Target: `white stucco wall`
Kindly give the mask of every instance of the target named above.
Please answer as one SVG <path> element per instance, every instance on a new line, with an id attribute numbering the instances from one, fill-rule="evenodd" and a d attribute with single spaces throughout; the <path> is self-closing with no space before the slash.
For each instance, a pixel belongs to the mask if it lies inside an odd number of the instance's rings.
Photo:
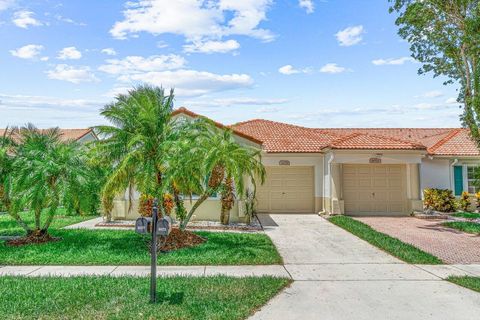
<path id="1" fill-rule="evenodd" d="M 451 189 L 451 181 L 450 164 L 450 160 L 446 159 L 432 159 L 424 158 L 422 162 L 420 167 L 421 179 L 421 190 L 428 188 L 432 188 Z"/>

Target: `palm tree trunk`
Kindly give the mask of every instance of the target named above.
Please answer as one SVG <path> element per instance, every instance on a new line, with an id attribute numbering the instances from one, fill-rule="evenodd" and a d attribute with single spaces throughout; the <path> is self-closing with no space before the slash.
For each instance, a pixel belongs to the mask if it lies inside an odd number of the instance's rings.
<path id="1" fill-rule="evenodd" d="M 129 201 L 128 202 L 128 215 L 130 215 L 132 211 L 133 207 L 133 199 L 132 201 L 133 195 L 133 184 L 131 183 L 129 183 L 128 188 Z"/>
<path id="2" fill-rule="evenodd" d="M 225 179 L 224 189 L 222 193 L 221 202 L 221 211 L 220 220 L 222 224 L 227 225 L 229 224 L 230 214 L 230 212 L 234 204 L 235 198 L 233 192 L 233 180 L 231 176 L 227 176 L 226 181 Z"/>
<path id="3" fill-rule="evenodd" d="M 186 227 L 197 208 L 211 195 L 209 193 L 205 193 L 198 199 L 190 210 L 188 214 L 181 224 L 180 227 L 181 230 L 185 230 Z"/>
<path id="4" fill-rule="evenodd" d="M 230 210 L 222 206 L 221 211 L 221 213 L 220 220 L 223 225 L 228 225 L 229 223 L 230 214 Z"/>
<path id="5" fill-rule="evenodd" d="M 52 206 L 48 212 L 47 220 L 46 221 L 41 231 L 42 231 L 42 234 L 46 234 L 48 233 L 48 229 L 54 218 L 58 206 L 57 204 L 53 206 Z"/>
<path id="6" fill-rule="evenodd" d="M 40 216 L 41 218 L 41 213 L 42 209 L 36 208 L 34 209 L 35 219 L 35 231 L 39 231 L 41 227 Z"/>

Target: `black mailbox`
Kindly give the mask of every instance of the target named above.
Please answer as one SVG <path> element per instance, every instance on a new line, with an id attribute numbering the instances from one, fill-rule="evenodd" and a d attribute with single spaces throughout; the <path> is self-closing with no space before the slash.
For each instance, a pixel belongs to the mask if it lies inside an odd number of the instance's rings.
<path id="1" fill-rule="evenodd" d="M 149 233 L 148 227 L 151 222 L 151 218 L 149 218 L 141 217 L 137 219 L 135 225 L 135 232 L 139 234 L 145 234 Z"/>
<path id="2" fill-rule="evenodd" d="M 158 220 L 157 225 L 157 234 L 160 236 L 168 236 L 171 230 L 171 222 L 170 217 L 166 217 Z"/>

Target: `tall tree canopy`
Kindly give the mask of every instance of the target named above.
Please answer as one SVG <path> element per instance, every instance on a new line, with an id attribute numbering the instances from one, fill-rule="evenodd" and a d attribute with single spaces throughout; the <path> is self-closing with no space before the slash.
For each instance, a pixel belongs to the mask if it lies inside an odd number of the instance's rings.
<path id="1" fill-rule="evenodd" d="M 400 14 L 395 22 L 400 28 L 399 35 L 411 44 L 412 57 L 422 63 L 419 73 L 433 72 L 434 77 L 445 76 L 449 79 L 444 84 L 455 83 L 460 84 L 458 100 L 465 107 L 461 118 L 464 125 L 468 126 L 475 141 L 480 147 L 480 135 L 479 131 L 480 119 L 480 0 L 389 0 L 392 4 L 390 11 Z"/>

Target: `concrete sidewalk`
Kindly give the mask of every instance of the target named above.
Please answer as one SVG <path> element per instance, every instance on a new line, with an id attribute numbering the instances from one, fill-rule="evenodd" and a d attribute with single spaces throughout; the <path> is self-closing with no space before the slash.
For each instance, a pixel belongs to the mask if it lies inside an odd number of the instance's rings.
<path id="1" fill-rule="evenodd" d="M 158 276 L 171 276 L 175 275 L 199 277 L 203 276 L 224 275 L 237 277 L 254 276 L 271 276 L 289 278 L 296 281 L 357 281 L 380 280 L 438 280 L 453 276 L 480 276 L 480 265 L 423 265 L 363 263 L 353 264 L 338 264 L 325 263 L 321 264 L 298 264 L 276 265 L 215 266 L 157 266 Z M 94 275 L 130 276 L 150 276 L 150 266 L 0 266 L 0 276 L 71 276 Z"/>
<path id="2" fill-rule="evenodd" d="M 90 275 L 117 276 L 150 276 L 150 266 L 0 266 L 0 276 L 65 276 L 63 277 Z M 159 277 L 166 276 L 192 276 L 199 277 L 204 276 L 223 275 L 239 277 L 254 276 L 269 276 L 282 277 L 286 278 L 290 277 L 284 266 L 280 265 L 275 265 L 257 266 L 252 266 L 157 266 L 157 273 Z"/>

